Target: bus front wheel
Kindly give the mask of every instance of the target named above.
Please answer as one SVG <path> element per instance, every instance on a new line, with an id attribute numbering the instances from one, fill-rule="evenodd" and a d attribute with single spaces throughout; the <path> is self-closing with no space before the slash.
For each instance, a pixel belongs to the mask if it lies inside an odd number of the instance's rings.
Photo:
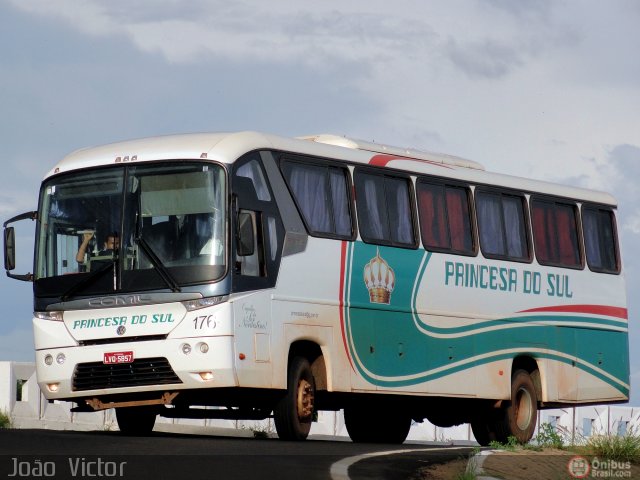
<path id="1" fill-rule="evenodd" d="M 309 433 L 315 410 L 315 381 L 308 360 L 302 357 L 294 357 L 289 366 L 287 391 L 285 395 L 276 405 L 274 412 L 274 420 L 278 437 L 283 440 L 305 440 Z"/>
<path id="2" fill-rule="evenodd" d="M 119 429 L 122 434 L 132 436 L 145 436 L 150 434 L 154 427 L 156 419 L 156 410 L 146 407 L 120 407 L 116 409 L 116 418 Z"/>

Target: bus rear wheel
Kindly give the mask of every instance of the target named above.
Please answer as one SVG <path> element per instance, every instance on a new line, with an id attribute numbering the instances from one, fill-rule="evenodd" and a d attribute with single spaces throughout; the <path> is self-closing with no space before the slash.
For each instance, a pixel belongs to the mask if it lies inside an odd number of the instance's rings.
<path id="1" fill-rule="evenodd" d="M 345 426 L 349 435 L 353 442 L 360 443 L 379 443 L 402 444 L 407 438 L 411 425 L 411 417 L 402 412 L 390 408 L 386 410 L 382 408 L 373 408 L 362 405 L 360 406 L 347 406 L 344 410 L 344 416 Z"/>
<path id="2" fill-rule="evenodd" d="M 288 374 L 288 386 L 286 394 L 277 404 L 274 410 L 274 421 L 278 437 L 283 440 L 305 440 L 309 434 L 315 410 L 315 381 L 308 360 L 302 357 L 294 357 L 290 363 Z"/>
<path id="3" fill-rule="evenodd" d="M 523 444 L 528 442 L 532 437 L 536 426 L 537 416 L 537 399 L 535 386 L 529 373 L 524 370 L 517 370 L 512 377 L 511 396 L 511 401 L 505 409 L 504 422 L 504 429 L 507 433 L 507 437 L 512 436 L 516 438 L 518 442 Z"/>
<path id="4" fill-rule="evenodd" d="M 535 386 L 530 374 L 524 370 L 518 370 L 512 375 L 511 390 L 511 400 L 505 406 L 498 410 L 492 409 L 483 412 L 471 424 L 472 430 L 478 443 L 486 447 L 493 440 L 505 444 L 512 436 L 521 444 L 527 443 L 532 437 L 537 423 L 537 398 Z"/>
<path id="5" fill-rule="evenodd" d="M 156 410 L 146 407 L 120 407 L 116 409 L 116 418 L 120 432 L 125 435 L 132 436 L 146 436 L 150 434 L 154 427 L 157 415 Z"/>

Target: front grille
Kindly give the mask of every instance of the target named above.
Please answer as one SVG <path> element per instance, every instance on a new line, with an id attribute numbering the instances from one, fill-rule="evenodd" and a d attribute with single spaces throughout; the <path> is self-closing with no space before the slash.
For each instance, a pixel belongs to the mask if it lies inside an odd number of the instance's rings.
<path id="1" fill-rule="evenodd" d="M 136 359 L 132 363 L 122 364 L 105 364 L 101 362 L 96 362 L 77 364 L 73 375 L 73 390 L 78 391 L 153 385 L 182 383 L 171 367 L 166 357 Z"/>

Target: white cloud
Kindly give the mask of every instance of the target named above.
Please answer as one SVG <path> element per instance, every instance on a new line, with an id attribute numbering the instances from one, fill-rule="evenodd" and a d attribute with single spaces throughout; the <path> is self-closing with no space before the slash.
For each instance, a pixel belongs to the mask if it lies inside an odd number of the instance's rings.
<path id="1" fill-rule="evenodd" d="M 92 0 L 79 4 L 69 0 L 53 3 L 41 0 L 14 1 L 17 7 L 35 14 L 51 16 L 64 20 L 73 27 L 90 35 L 126 36 L 143 51 L 160 53 L 172 62 L 199 62 L 209 54 L 242 61 L 295 61 L 318 66 L 326 60 L 372 60 L 379 56 L 393 57 L 403 52 L 409 54 L 424 45 L 422 39 L 428 36 L 430 29 L 426 23 L 398 14 L 390 14 L 387 8 L 366 8 L 367 13 L 363 13 L 362 4 L 354 11 L 335 1 L 305 9 L 299 2 L 197 2 L 184 9 L 184 3 L 169 1 L 137 2 L 130 12 L 130 2 L 104 2 Z"/>
<path id="2" fill-rule="evenodd" d="M 84 1 L 13 0 L 15 7 L 38 15 L 56 18 L 87 35 L 127 39 L 141 51 L 160 56 L 173 65 L 217 63 L 221 59 L 257 68 L 256 81 L 260 81 L 259 69 L 292 65 L 332 73 L 337 88 L 351 87 L 367 95 L 381 115 L 364 119 L 349 135 L 417 148 L 434 149 L 465 156 L 485 163 L 489 169 L 544 179 L 559 177 L 558 164 L 572 174 L 596 175 L 588 159 L 606 156 L 605 146 L 629 142 L 638 132 L 640 57 L 632 50 L 640 41 L 638 9 L 623 0 L 611 2 L 586 1 L 550 2 L 489 0 L 390 4 L 381 0 L 345 2 L 334 0 L 313 4 L 291 0 L 221 2 L 194 1 L 186 8 L 178 0 L 114 1 Z M 606 88 L 607 83 L 618 86 L 624 81 L 625 88 Z"/>

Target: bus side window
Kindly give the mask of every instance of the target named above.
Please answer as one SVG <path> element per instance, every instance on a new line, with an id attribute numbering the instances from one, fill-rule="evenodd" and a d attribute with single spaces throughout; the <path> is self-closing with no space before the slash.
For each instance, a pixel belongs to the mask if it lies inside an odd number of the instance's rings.
<path id="1" fill-rule="evenodd" d="M 263 173 L 258 161 L 254 159 L 240 166 L 237 170 L 235 175 L 238 177 L 242 177 L 250 179 L 253 184 L 255 194 L 258 200 L 267 202 L 271 200 L 271 196 Z"/>
<path id="2" fill-rule="evenodd" d="M 354 229 L 351 211 L 350 184 L 347 168 L 336 165 L 323 165 L 292 160 L 284 160 L 281 164 L 282 172 L 286 182 L 293 196 L 307 229 L 312 236 L 349 240 L 354 240 Z"/>
<path id="3" fill-rule="evenodd" d="M 620 260 L 617 241 L 615 217 L 612 210 L 604 208 L 599 208 L 592 206 L 583 206 L 582 211 L 583 227 L 586 253 L 588 266 L 592 271 L 616 274 L 620 272 Z"/>
<path id="4" fill-rule="evenodd" d="M 476 189 L 476 207 L 481 250 L 486 258 L 493 258 L 523 262 L 531 262 L 531 257 L 525 212 L 525 199 L 522 195 L 504 193 L 499 191 L 488 191 Z"/>
<path id="5" fill-rule="evenodd" d="M 362 239 L 368 243 L 397 246 L 404 248 L 417 248 L 417 243 L 414 228 L 414 212 L 412 206 L 414 202 L 409 178 L 399 177 L 383 174 L 378 172 L 355 169 L 355 186 L 357 201 L 358 222 Z"/>
<path id="6" fill-rule="evenodd" d="M 451 185 L 429 180 L 424 178 L 419 178 L 417 184 L 418 209 L 423 243 L 426 249 L 434 251 L 451 252 L 462 255 L 475 255 L 476 251 L 473 236 L 473 231 L 469 199 L 471 195 L 467 186 Z"/>
<path id="7" fill-rule="evenodd" d="M 281 246 L 283 234 L 277 229 L 279 220 L 277 207 L 265 173 L 257 154 L 251 153 L 239 161 L 232 180 L 236 215 L 234 222 L 235 226 L 235 272 L 245 280 L 239 280 L 235 287 L 238 291 L 263 287 L 268 283 L 274 283 L 277 274 L 278 264 L 278 253 Z"/>
<path id="8" fill-rule="evenodd" d="M 577 206 L 571 203 L 552 199 L 534 196 L 531 202 L 531 216 L 536 257 L 540 265 L 547 265 L 578 269 L 583 267 L 578 238 Z"/>

